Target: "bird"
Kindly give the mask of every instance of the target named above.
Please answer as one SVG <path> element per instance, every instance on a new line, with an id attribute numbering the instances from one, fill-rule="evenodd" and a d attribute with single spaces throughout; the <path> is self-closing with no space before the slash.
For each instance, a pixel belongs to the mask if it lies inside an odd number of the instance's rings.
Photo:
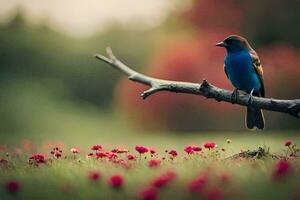
<path id="1" fill-rule="evenodd" d="M 216 44 L 216 46 L 223 47 L 225 48 L 227 53 L 224 60 L 224 70 L 227 77 L 235 88 L 232 94 L 232 98 L 233 98 L 237 101 L 239 91 L 243 91 L 250 95 L 245 118 L 245 124 L 248 129 L 253 130 L 262 130 L 265 126 L 265 122 L 263 112 L 258 108 L 252 105 L 252 96 L 265 97 L 265 90 L 263 76 L 263 68 L 257 53 L 255 51 L 250 45 L 248 41 L 244 37 L 236 35 L 230 35 L 222 41 Z"/>

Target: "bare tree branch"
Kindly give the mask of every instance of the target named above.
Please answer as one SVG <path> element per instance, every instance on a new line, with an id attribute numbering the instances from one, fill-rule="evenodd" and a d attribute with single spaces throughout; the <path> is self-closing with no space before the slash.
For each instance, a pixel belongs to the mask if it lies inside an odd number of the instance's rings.
<path id="1" fill-rule="evenodd" d="M 113 55 L 112 51 L 108 46 L 107 51 L 108 57 L 99 54 L 95 55 L 96 58 L 105 62 L 112 66 L 114 68 L 122 72 L 132 81 L 136 82 L 150 86 L 150 88 L 142 93 L 141 96 L 144 100 L 151 95 L 160 91 L 167 91 L 179 93 L 183 93 L 199 95 L 204 96 L 207 98 L 212 98 L 219 102 L 221 101 L 228 102 L 234 104 L 238 104 L 244 106 L 254 106 L 263 109 L 271 111 L 286 113 L 298 118 L 300 117 L 300 99 L 288 100 L 273 99 L 273 98 L 252 97 L 250 102 L 250 95 L 244 94 L 239 93 L 237 99 L 232 99 L 232 91 L 227 90 L 219 88 L 211 84 L 204 79 L 201 83 L 195 83 L 176 81 L 172 81 L 153 78 L 137 72 L 127 66 L 119 60 Z"/>

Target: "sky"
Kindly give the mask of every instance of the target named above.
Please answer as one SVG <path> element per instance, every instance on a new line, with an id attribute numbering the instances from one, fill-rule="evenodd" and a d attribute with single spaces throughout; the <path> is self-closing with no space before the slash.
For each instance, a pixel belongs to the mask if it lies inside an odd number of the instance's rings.
<path id="1" fill-rule="evenodd" d="M 0 20 L 5 21 L 12 17 L 17 8 L 21 9 L 25 14 L 27 20 L 32 23 L 37 23 L 46 22 L 56 29 L 69 33 L 76 36 L 82 36 L 89 35 L 97 31 L 103 30 L 113 22 L 124 24 L 131 22 L 140 23 L 137 29 L 152 27 L 162 22 L 165 18 L 168 12 L 178 6 L 178 1 L 174 0 L 0 0 Z"/>

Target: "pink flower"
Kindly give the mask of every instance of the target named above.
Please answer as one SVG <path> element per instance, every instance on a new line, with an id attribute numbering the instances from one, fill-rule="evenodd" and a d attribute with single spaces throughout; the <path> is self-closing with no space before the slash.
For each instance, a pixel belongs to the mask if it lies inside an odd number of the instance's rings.
<path id="1" fill-rule="evenodd" d="M 104 152 L 96 152 L 97 159 L 100 158 L 108 157 L 108 154 Z"/>
<path id="2" fill-rule="evenodd" d="M 276 164 L 275 167 L 275 168 L 273 172 L 273 178 L 275 179 L 279 179 L 284 177 L 288 175 L 291 171 L 291 167 L 290 163 L 286 160 L 284 159 L 279 160 Z"/>
<path id="3" fill-rule="evenodd" d="M 124 180 L 122 176 L 118 174 L 114 174 L 116 175 L 111 176 L 109 180 L 109 185 L 114 188 L 118 188 L 122 187 L 123 183 L 124 185 Z"/>
<path id="4" fill-rule="evenodd" d="M 154 168 L 159 166 L 161 164 L 161 160 L 157 159 L 152 159 L 148 161 L 148 165 L 150 168 Z"/>
<path id="5" fill-rule="evenodd" d="M 213 142 L 206 142 L 204 145 L 205 148 L 209 149 L 213 149 L 213 148 L 217 147 L 217 144 Z"/>
<path id="6" fill-rule="evenodd" d="M 130 151 L 126 149 L 117 149 L 117 152 L 115 153 L 128 153 Z"/>
<path id="7" fill-rule="evenodd" d="M 167 172 L 161 175 L 153 180 L 152 185 L 153 186 L 157 188 L 161 188 L 165 186 L 169 183 L 176 177 L 176 173 L 172 171 L 167 171 Z"/>
<path id="8" fill-rule="evenodd" d="M 71 148 L 70 151 L 74 154 L 78 154 L 79 152 L 80 151 L 76 148 Z"/>
<path id="9" fill-rule="evenodd" d="M 96 151 L 100 150 L 104 147 L 102 145 L 98 144 L 94 145 L 91 147 L 91 150 Z"/>
<path id="10" fill-rule="evenodd" d="M 193 151 L 193 146 L 189 146 L 191 145 L 187 146 L 184 148 L 184 150 L 187 154 L 191 154 L 195 151 Z"/>
<path id="11" fill-rule="evenodd" d="M 191 192 L 201 192 L 208 181 L 208 177 L 206 173 L 204 174 L 203 174 L 194 179 L 188 183 L 188 190 Z"/>
<path id="12" fill-rule="evenodd" d="M 158 190 L 154 187 L 149 187 L 141 191 L 139 195 L 139 199 L 144 200 L 156 200 L 158 195 Z"/>
<path id="13" fill-rule="evenodd" d="M 136 156 L 131 154 L 128 154 L 127 157 L 128 160 L 132 160 L 136 159 Z"/>
<path id="14" fill-rule="evenodd" d="M 285 146 L 287 146 L 287 147 L 292 145 L 294 143 L 290 140 L 286 140 L 288 141 L 285 141 Z"/>
<path id="15" fill-rule="evenodd" d="M 150 150 L 146 147 L 144 147 L 142 146 L 136 145 L 135 149 L 138 153 L 143 154 L 148 152 Z"/>
<path id="16" fill-rule="evenodd" d="M 15 193 L 19 192 L 20 188 L 20 184 L 15 180 L 11 180 L 11 181 L 6 182 L 5 187 L 6 185 L 6 190 L 11 193 Z"/>
<path id="17" fill-rule="evenodd" d="M 90 171 L 88 174 L 88 178 L 93 181 L 98 181 L 101 177 L 101 176 L 100 172 L 96 171 Z"/>
<path id="18" fill-rule="evenodd" d="M 167 153 L 173 156 L 174 157 L 176 157 L 178 154 L 176 150 L 171 150 Z"/>

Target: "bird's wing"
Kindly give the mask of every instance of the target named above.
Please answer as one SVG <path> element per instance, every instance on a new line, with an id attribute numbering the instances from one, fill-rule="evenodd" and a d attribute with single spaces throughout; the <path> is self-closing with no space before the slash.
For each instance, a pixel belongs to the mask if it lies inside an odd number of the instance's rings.
<path id="1" fill-rule="evenodd" d="M 261 85 L 260 91 L 260 95 L 263 97 L 265 97 L 265 92 L 263 76 L 263 68 L 261 64 L 260 60 L 257 54 L 254 50 L 251 50 L 250 53 L 250 55 L 252 59 L 253 66 L 259 78 Z"/>

